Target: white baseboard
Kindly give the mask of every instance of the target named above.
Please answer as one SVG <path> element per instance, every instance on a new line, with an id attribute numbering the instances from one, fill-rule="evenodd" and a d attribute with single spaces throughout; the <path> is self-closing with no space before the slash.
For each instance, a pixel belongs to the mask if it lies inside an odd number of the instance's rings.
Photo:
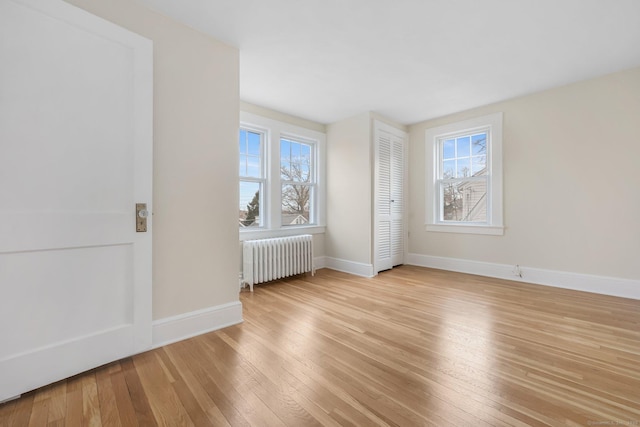
<path id="1" fill-rule="evenodd" d="M 515 266 L 509 265 L 452 258 L 423 255 L 409 253 L 406 259 L 406 264 L 465 273 L 535 284 L 615 296 L 640 300 L 640 280 L 627 279 L 551 270 L 520 266 L 521 277 L 515 274 Z"/>
<path id="2" fill-rule="evenodd" d="M 243 322 L 242 313 L 242 304 L 238 301 L 233 302 L 165 318 L 154 321 L 152 327 L 152 348 L 156 348 L 189 338 Z"/>
<path id="3" fill-rule="evenodd" d="M 331 269 L 356 275 L 370 278 L 374 276 L 374 269 L 372 264 L 368 264 L 356 262 L 340 259 L 329 257 L 325 257 L 325 267 Z"/>
<path id="4" fill-rule="evenodd" d="M 322 256 L 320 257 L 314 257 L 314 267 L 317 271 L 317 269 L 325 268 L 326 266 L 326 257 Z"/>

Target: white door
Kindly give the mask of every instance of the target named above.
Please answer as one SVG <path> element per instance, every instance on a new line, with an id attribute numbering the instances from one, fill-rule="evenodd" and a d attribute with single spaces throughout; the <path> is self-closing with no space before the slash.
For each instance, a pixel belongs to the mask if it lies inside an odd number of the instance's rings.
<path id="1" fill-rule="evenodd" d="M 0 0 L 0 401 L 151 347 L 151 221 L 147 233 L 135 233 L 135 202 L 146 203 L 151 210 L 152 124 L 152 42 L 59 0 Z"/>
<path id="2" fill-rule="evenodd" d="M 376 121 L 374 134 L 375 146 L 375 204 L 374 211 L 375 237 L 374 241 L 375 265 L 376 272 L 383 271 L 404 263 L 404 258 L 406 239 L 406 230 L 404 222 L 405 200 L 405 180 L 406 134 L 392 127 Z"/>

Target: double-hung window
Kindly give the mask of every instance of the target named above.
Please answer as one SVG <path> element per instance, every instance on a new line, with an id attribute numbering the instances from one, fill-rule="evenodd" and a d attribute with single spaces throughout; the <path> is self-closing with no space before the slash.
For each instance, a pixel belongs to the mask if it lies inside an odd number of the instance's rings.
<path id="1" fill-rule="evenodd" d="M 274 237 L 310 233 L 323 233 L 325 229 L 325 133 L 245 112 L 241 112 L 241 122 L 239 136 L 239 216 L 240 240 Z"/>
<path id="2" fill-rule="evenodd" d="M 502 167 L 501 163 L 502 129 L 502 113 L 490 115 L 426 130 L 427 171 L 427 206 L 426 231 L 437 231 L 480 234 L 503 234 L 502 211 Z"/>
<path id="3" fill-rule="evenodd" d="M 315 205 L 315 187 L 314 154 L 316 150 L 314 142 L 306 142 L 283 136 L 280 140 L 280 168 L 281 190 L 281 226 L 312 224 L 316 221 L 313 216 Z"/>
<path id="4" fill-rule="evenodd" d="M 265 190 L 265 133 L 260 131 L 247 128 L 241 128 L 239 134 L 239 179 L 240 198 L 239 215 L 239 224 L 241 228 L 248 227 L 260 227 L 264 225 L 263 220 L 264 216 L 263 213 L 265 206 L 264 200 Z"/>

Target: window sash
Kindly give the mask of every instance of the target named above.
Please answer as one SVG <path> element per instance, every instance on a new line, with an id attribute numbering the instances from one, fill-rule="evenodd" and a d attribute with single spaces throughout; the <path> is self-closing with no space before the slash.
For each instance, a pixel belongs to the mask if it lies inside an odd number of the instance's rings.
<path id="1" fill-rule="evenodd" d="M 464 224 L 479 225 L 487 225 L 491 224 L 490 209 L 489 209 L 491 200 L 490 187 L 489 182 L 490 178 L 487 174 L 483 176 L 468 178 L 442 179 L 436 181 L 436 192 L 438 217 L 436 222 L 441 224 L 466 225 Z M 444 187 L 447 185 L 451 185 L 456 186 L 463 183 L 468 183 L 471 182 L 485 182 L 485 189 L 484 202 L 486 205 L 486 217 L 484 221 L 472 221 L 450 220 L 445 219 L 444 211 L 445 203 L 444 199 L 445 195 Z"/>
<path id="2" fill-rule="evenodd" d="M 264 228 L 266 224 L 266 215 L 268 211 L 268 198 L 266 197 L 267 181 L 267 165 L 266 158 L 267 148 L 266 150 L 267 138 L 266 131 L 242 125 L 239 129 L 238 139 L 243 131 L 260 135 L 259 146 L 259 155 L 249 154 L 249 142 L 239 140 L 239 154 L 240 158 L 258 157 L 260 169 L 260 176 L 250 176 L 242 175 L 243 169 L 241 166 L 239 173 L 239 188 L 242 188 L 242 183 L 251 183 L 258 184 L 259 198 L 259 223 L 255 225 L 243 227 L 239 222 L 239 229 L 247 229 L 245 228 L 257 229 Z M 238 210 L 243 210 L 247 209 L 246 205 L 241 205 Z"/>
<path id="3" fill-rule="evenodd" d="M 249 153 L 248 144 L 248 140 L 246 143 L 244 152 L 241 147 L 239 151 L 239 156 L 244 156 L 246 160 L 251 157 L 256 157 L 259 159 L 260 171 L 260 176 L 254 176 L 242 175 L 242 170 L 239 171 L 239 176 L 241 180 L 252 180 L 254 179 L 265 180 L 267 174 L 265 157 L 267 140 L 265 131 L 245 126 L 240 126 L 239 133 L 243 131 L 250 133 L 258 134 L 260 137 L 260 148 L 258 156 Z"/>
<path id="4" fill-rule="evenodd" d="M 282 177 L 282 170 L 280 176 L 281 216 L 281 227 L 296 227 L 312 225 L 316 224 L 316 167 L 315 163 L 317 154 L 317 145 L 314 141 L 310 141 L 296 137 L 281 135 L 280 144 L 285 141 L 291 144 L 296 144 L 309 147 L 308 180 L 304 181 L 300 180 L 286 179 Z M 293 224 L 282 221 L 283 216 L 286 215 L 283 206 L 284 189 L 288 186 L 301 186 L 308 187 L 308 222 L 304 224 Z M 302 164 L 299 162 L 292 162 L 292 148 L 283 157 L 282 144 L 279 151 L 280 170 L 286 163 L 290 168 L 293 163 Z"/>
<path id="5" fill-rule="evenodd" d="M 283 166 L 283 163 L 287 163 L 290 167 L 292 163 L 296 163 L 300 164 L 300 162 L 291 162 L 291 150 L 288 157 L 283 158 L 281 148 L 283 141 L 284 140 L 290 143 L 294 143 L 307 146 L 310 148 L 309 161 L 308 167 L 309 167 L 308 175 L 309 179 L 306 181 L 287 180 L 282 178 L 282 172 L 280 175 L 280 179 L 281 183 L 300 184 L 315 184 L 317 179 L 316 174 L 316 163 L 317 149 L 318 147 L 315 141 L 311 141 L 295 137 L 289 137 L 283 134 L 280 139 L 279 160 L 280 170 Z"/>

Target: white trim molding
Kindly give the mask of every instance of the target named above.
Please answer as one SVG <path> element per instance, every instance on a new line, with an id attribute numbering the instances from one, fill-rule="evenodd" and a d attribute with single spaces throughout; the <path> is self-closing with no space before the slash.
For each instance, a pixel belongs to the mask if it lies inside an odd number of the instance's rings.
<path id="1" fill-rule="evenodd" d="M 319 257 L 314 257 L 314 269 L 318 270 L 326 267 L 326 258 L 325 256 L 321 256 Z"/>
<path id="2" fill-rule="evenodd" d="M 435 224 L 425 224 L 425 231 L 436 232 L 445 232 L 465 234 L 473 234 L 496 235 L 504 235 L 504 227 L 500 226 L 489 226 L 483 225 L 479 226 L 471 224 L 465 224 L 464 226 Z"/>
<path id="3" fill-rule="evenodd" d="M 410 253 L 406 259 L 406 264 L 478 275 L 521 282 L 607 295 L 640 300 L 640 280 L 591 275 L 579 273 L 551 270 L 530 267 L 510 265 L 444 257 L 440 257 Z"/>
<path id="4" fill-rule="evenodd" d="M 190 312 L 157 320 L 153 322 L 152 331 L 152 348 L 156 348 L 176 342 L 243 322 L 242 313 L 242 305 L 238 300 L 230 303 L 224 304 Z"/>
<path id="5" fill-rule="evenodd" d="M 325 257 L 325 267 L 330 269 L 369 278 L 374 277 L 374 268 L 372 264 L 361 263 L 347 260 L 329 257 Z"/>
<path id="6" fill-rule="evenodd" d="M 262 239 L 281 237 L 293 236 L 305 234 L 322 234 L 326 232 L 326 226 L 310 226 L 292 226 L 288 228 L 272 229 L 255 228 L 251 227 L 240 229 L 239 236 L 239 241 Z"/>

